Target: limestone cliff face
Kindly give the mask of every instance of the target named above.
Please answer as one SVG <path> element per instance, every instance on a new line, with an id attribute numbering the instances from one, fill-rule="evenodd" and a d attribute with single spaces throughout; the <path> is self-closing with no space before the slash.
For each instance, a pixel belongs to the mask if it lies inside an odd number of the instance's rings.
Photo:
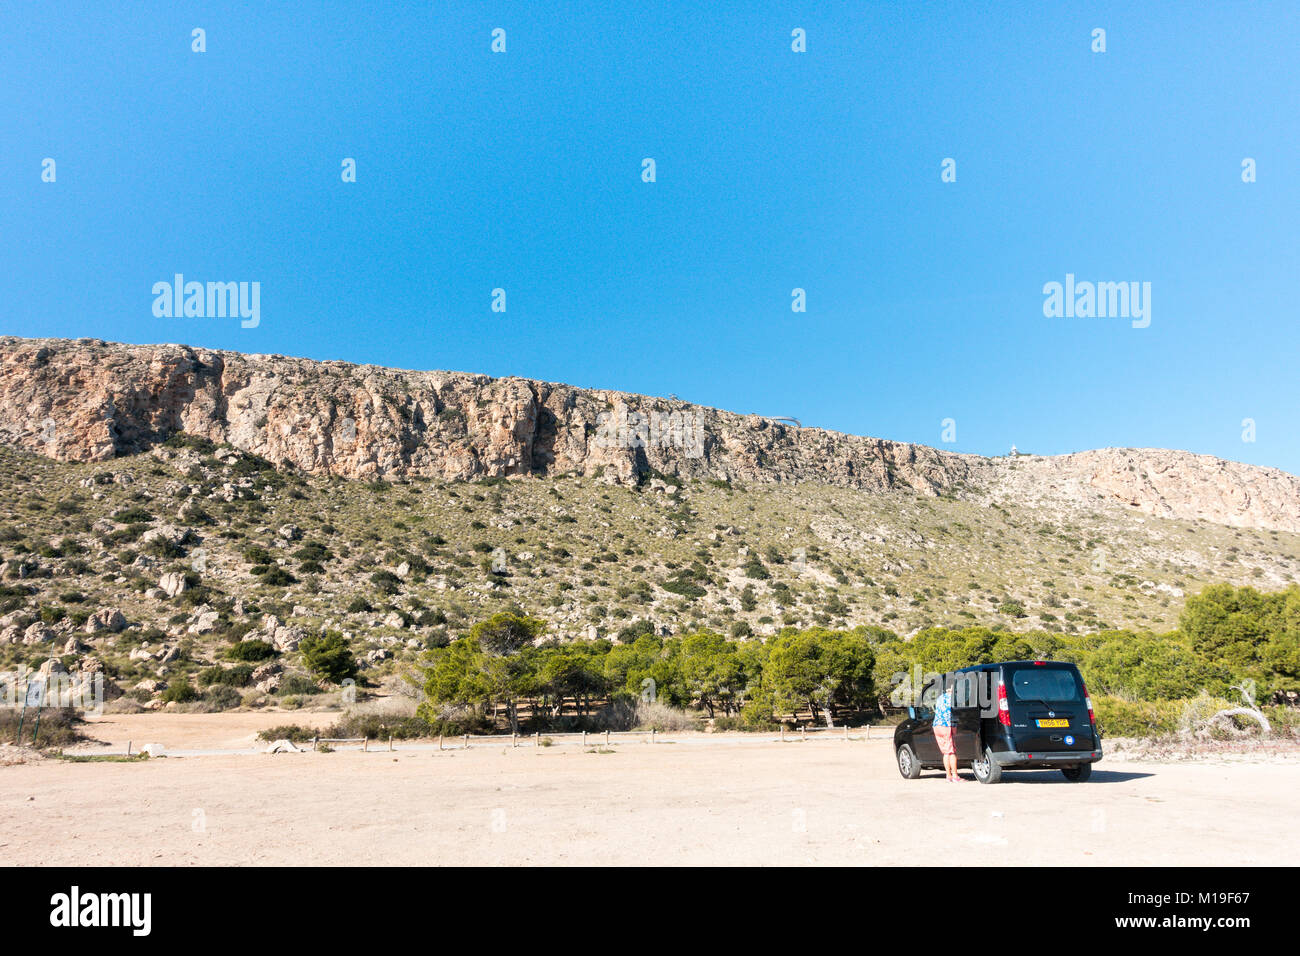
<path id="1" fill-rule="evenodd" d="M 166 345 L 134 346 L 99 341 L 2 337 L 0 341 L 0 441 L 64 461 L 100 461 L 145 450 L 181 430 L 309 472 L 355 478 L 434 476 L 447 479 L 598 472 L 613 481 L 630 481 L 652 469 L 686 478 L 714 478 L 748 482 L 819 482 L 876 491 L 904 488 L 927 495 L 959 485 L 963 492 L 1066 503 L 1112 504 L 1158 516 L 1201 519 L 1237 526 L 1300 531 L 1300 479 L 1283 472 L 1174 451 L 1110 449 L 1049 458 L 990 459 L 908 444 L 788 425 L 669 400 L 534 381 L 451 372 L 415 371 Z"/>

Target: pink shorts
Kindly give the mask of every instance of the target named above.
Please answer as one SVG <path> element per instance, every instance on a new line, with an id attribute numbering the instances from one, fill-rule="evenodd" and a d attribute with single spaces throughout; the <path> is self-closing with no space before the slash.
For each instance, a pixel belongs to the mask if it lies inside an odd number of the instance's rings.
<path id="1" fill-rule="evenodd" d="M 951 755 L 955 754 L 953 731 L 952 727 L 935 727 L 933 730 L 942 755 Z"/>

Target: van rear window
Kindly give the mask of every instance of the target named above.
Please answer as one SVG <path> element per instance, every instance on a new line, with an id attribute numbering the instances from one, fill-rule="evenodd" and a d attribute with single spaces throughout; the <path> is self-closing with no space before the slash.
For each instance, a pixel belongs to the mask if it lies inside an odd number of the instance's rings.
<path id="1" fill-rule="evenodd" d="M 1042 668 L 1028 668 L 1014 671 L 1012 675 L 1012 683 L 1017 699 L 1048 702 L 1059 701 L 1075 701 L 1079 699 L 1079 686 L 1073 671 L 1066 669 Z"/>

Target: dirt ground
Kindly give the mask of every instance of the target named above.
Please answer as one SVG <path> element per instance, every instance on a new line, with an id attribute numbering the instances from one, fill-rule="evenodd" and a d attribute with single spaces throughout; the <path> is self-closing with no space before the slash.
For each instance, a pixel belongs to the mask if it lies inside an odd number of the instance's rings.
<path id="1" fill-rule="evenodd" d="M 948 784 L 938 772 L 907 782 L 896 773 L 890 742 L 883 731 L 879 740 L 760 741 L 711 735 L 666 743 L 544 747 L 477 744 L 470 749 L 168 757 L 133 763 L 74 763 L 52 759 L 0 768 L 0 849 L 9 863 L 22 865 L 279 864 L 289 865 L 542 864 L 909 864 L 997 863 L 1146 865 L 1291 864 L 1297 852 L 1293 815 L 1300 760 L 1182 762 L 1104 761 L 1087 784 L 1069 784 L 1057 771 L 1013 774 L 1002 785 Z M 161 743 L 169 750 L 252 747 L 259 728 L 280 723 L 329 723 L 334 714 L 106 715 L 92 732 L 113 745 Z"/>

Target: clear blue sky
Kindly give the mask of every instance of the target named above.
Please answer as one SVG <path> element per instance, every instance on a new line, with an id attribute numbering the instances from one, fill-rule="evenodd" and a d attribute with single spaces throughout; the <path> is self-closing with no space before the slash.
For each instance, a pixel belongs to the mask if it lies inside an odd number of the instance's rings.
<path id="1" fill-rule="evenodd" d="M 862 434 L 941 445 L 941 419 L 957 420 L 957 451 L 1057 453 L 1107 445 L 1177 447 L 1299 472 L 1300 76 L 1300 8 L 1294 3 L 710 3 L 659 2 L 51 3 L 16 0 L 0 13 L 0 333 L 194 345 L 421 368 L 464 370 L 658 394 Z M 261 282 L 261 326 L 244 330 L 236 319 L 154 318 L 151 286 L 179 271 L 189 279 Z M 1070 272 L 1082 279 L 1152 283 L 1151 327 L 1134 330 L 1126 319 L 1044 318 L 1042 286 Z M 341 182 L 342 158 L 358 160 L 358 182 Z M 957 183 L 939 181 L 944 157 L 957 159 Z M 807 313 L 790 311 L 792 288 L 807 290 Z M 1241 182 L 1242 158 L 1257 160 L 1258 182 Z M 191 53 L 192 28 L 206 29 L 207 53 Z M 507 313 L 490 311 L 493 288 L 507 289 Z M 806 29 L 808 53 L 790 51 L 793 28 Z M 641 182 L 642 158 L 657 160 L 657 183 Z M 507 53 L 490 52 L 494 27 L 506 29 Z M 1107 53 L 1090 51 L 1093 28 L 1105 28 Z M 56 159 L 57 182 L 41 182 L 43 158 Z M 1242 418 L 1257 422 L 1257 442 L 1242 442 Z"/>

